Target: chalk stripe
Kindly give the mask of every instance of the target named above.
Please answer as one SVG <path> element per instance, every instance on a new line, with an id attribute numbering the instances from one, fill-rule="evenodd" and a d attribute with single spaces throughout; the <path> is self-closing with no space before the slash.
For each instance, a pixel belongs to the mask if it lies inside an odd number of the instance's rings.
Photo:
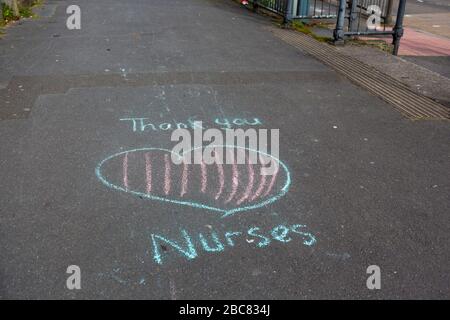
<path id="1" fill-rule="evenodd" d="M 243 195 L 237 202 L 236 204 L 239 205 L 246 200 L 247 200 L 250 195 L 253 188 L 254 182 L 254 173 L 253 166 L 250 162 L 250 159 L 248 159 L 248 165 L 247 169 L 248 177 L 248 183 Z"/>
<path id="2" fill-rule="evenodd" d="M 232 170 L 232 188 L 231 192 L 229 196 L 226 200 L 225 203 L 229 203 L 234 197 L 237 192 L 239 183 L 239 174 L 238 167 L 235 161 L 233 161 L 237 159 L 233 159 Z M 234 152 L 232 149 L 231 152 Z"/>
<path id="3" fill-rule="evenodd" d="M 98 179 L 107 187 L 117 191 L 127 192 L 133 195 L 153 200 L 182 205 L 208 210 L 221 214 L 222 218 L 230 217 L 240 212 L 264 207 L 280 199 L 288 193 L 292 181 L 290 172 L 287 166 L 280 160 L 268 154 L 260 152 L 261 154 L 273 158 L 281 167 L 285 174 L 285 180 L 281 189 L 269 198 L 255 204 L 246 206 L 229 209 L 229 210 L 208 205 L 207 204 L 190 201 L 182 201 L 175 199 L 168 199 L 167 197 L 157 196 L 153 194 L 148 194 L 141 192 L 130 190 L 126 191 L 121 184 L 116 185 L 108 181 L 103 170 L 105 165 L 110 161 L 119 157 L 123 157 L 124 153 L 144 152 L 156 150 L 166 152 L 170 154 L 173 151 L 167 149 L 159 148 L 143 148 L 139 149 L 134 149 L 113 154 L 99 162 L 95 168 L 95 173 Z M 241 147 L 223 145 L 224 148 L 228 148 L 232 147 L 241 148 Z M 242 148 L 246 150 L 258 152 L 258 151 L 250 149 Z"/>
<path id="4" fill-rule="evenodd" d="M 123 158 L 123 185 L 126 191 L 127 189 L 128 191 L 128 157 L 128 153 L 125 153 L 124 157 Z"/>
<path id="5" fill-rule="evenodd" d="M 268 189 L 266 191 L 263 196 L 267 196 L 271 191 L 274 185 L 277 178 L 277 175 L 279 170 L 279 166 L 277 166 L 275 171 L 270 182 Z"/>
<path id="6" fill-rule="evenodd" d="M 261 178 L 259 184 L 259 185 L 253 196 L 251 197 L 251 201 L 253 201 L 259 197 L 262 193 L 266 184 L 267 178 L 267 176 L 265 175 L 261 175 L 260 173 Z M 261 166 L 260 171 L 262 171 L 262 167 Z"/>
<path id="7" fill-rule="evenodd" d="M 147 194 L 151 193 L 152 187 L 152 166 L 151 162 L 150 155 L 149 153 L 145 153 L 145 157 L 146 175 L 146 181 L 147 189 L 146 187 Z"/>
<path id="8" fill-rule="evenodd" d="M 165 169 L 164 190 L 164 192 L 167 196 L 169 194 L 171 186 L 171 161 L 169 161 L 169 155 L 167 154 L 164 155 Z"/>
<path id="9" fill-rule="evenodd" d="M 224 171 L 222 163 L 219 163 L 219 161 L 216 156 L 216 163 L 219 176 L 219 189 L 215 197 L 216 200 L 218 200 L 223 191 L 224 185 Z"/>
<path id="10" fill-rule="evenodd" d="M 181 192 L 180 194 L 182 198 L 187 192 L 188 180 L 188 166 L 187 164 L 183 162 L 182 182 L 181 188 Z"/>
<path id="11" fill-rule="evenodd" d="M 202 158 L 201 165 L 201 192 L 204 193 L 206 192 L 207 184 L 207 168 Z"/>

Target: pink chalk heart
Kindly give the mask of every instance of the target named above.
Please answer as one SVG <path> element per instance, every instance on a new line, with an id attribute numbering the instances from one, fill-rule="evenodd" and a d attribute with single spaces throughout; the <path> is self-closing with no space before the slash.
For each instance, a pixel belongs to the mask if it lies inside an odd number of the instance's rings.
<path id="1" fill-rule="evenodd" d="M 125 151 L 112 155 L 100 162 L 95 170 L 97 178 L 105 185 L 110 188 L 147 199 L 194 207 L 220 213 L 224 217 L 230 216 L 236 213 L 263 207 L 278 200 L 287 193 L 291 182 L 290 173 L 287 167 L 283 162 L 269 154 L 255 150 L 234 146 L 213 146 L 223 148 L 223 153 L 234 152 L 238 149 L 255 152 L 275 162 L 278 166 L 272 175 L 262 175 L 261 171 L 263 167 L 260 162 L 252 164 L 247 161 L 243 164 L 221 164 L 217 163 L 209 164 L 204 163 L 198 164 L 174 164 L 171 156 L 180 158 L 180 156 L 167 149 L 157 148 L 144 148 Z M 193 149 L 186 152 L 191 152 L 197 149 Z"/>

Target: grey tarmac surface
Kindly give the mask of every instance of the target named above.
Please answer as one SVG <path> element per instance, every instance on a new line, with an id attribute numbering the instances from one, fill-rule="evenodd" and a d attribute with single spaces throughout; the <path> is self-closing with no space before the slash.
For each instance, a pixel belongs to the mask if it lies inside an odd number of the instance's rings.
<path id="1" fill-rule="evenodd" d="M 82 30 L 72 31 L 65 29 L 67 1 L 48 1 L 55 14 L 11 27 L 0 41 L 1 101 L 0 142 L 0 246 L 0 298 L 88 298 L 187 299 L 436 298 L 450 298 L 450 218 L 449 122 L 408 121 L 382 100 L 364 91 L 311 57 L 304 55 L 264 30 L 270 21 L 226 0 L 185 0 L 125 1 L 78 1 L 82 11 Z M 111 188 L 100 181 L 95 170 L 104 159 L 127 150 L 171 147 L 169 124 L 202 120 L 206 128 L 221 127 L 215 121 L 239 119 L 233 127 L 280 129 L 280 159 L 287 165 L 292 181 L 286 195 L 265 206 L 223 217 L 215 211 L 149 199 Z M 129 156 L 129 189 L 141 190 L 144 171 L 142 161 Z M 382 290 L 374 291 L 366 289 L 366 267 L 376 264 L 382 269 Z M 80 266 L 82 290 L 69 291 L 66 287 L 68 265 Z M 104 177 L 119 186 L 124 168 L 114 159 L 105 165 Z M 161 161 L 152 166 L 154 188 L 162 188 L 166 170 Z M 215 194 L 221 176 L 208 167 L 207 195 Z M 200 199 L 201 174 L 190 175 L 192 201 Z M 135 132 L 128 118 L 145 118 L 156 127 Z M 178 191 L 183 181 L 175 175 L 170 188 Z M 204 236 L 214 253 L 203 249 L 199 234 Z M 290 228 L 284 239 L 275 228 L 282 225 Z M 224 239 L 227 232 L 237 232 L 232 245 Z M 288 178 L 281 172 L 275 190 Z M 242 175 L 240 189 L 250 178 Z M 210 196 L 203 201 L 219 206 Z M 256 125 L 241 125 L 243 118 Z M 220 244 L 212 242 L 215 233 Z M 316 242 L 306 245 L 313 236 Z M 226 191 L 230 188 L 227 174 Z"/>
<path id="2" fill-rule="evenodd" d="M 450 78 L 450 56 L 402 56 L 402 58 L 439 74 L 447 78 Z M 438 14 L 450 12 L 450 0 L 408 0 L 406 6 L 406 14 L 408 15 L 434 13 L 438 13 Z M 396 6 L 398 2 L 395 2 L 394 6 Z M 420 29 L 420 26 L 417 28 Z"/>
<path id="3" fill-rule="evenodd" d="M 450 11 L 450 0 L 407 0 L 406 9 L 407 7 L 407 14 L 433 13 L 437 13 L 448 12 Z M 397 5 L 398 1 L 394 1 L 394 7 Z"/>
<path id="4" fill-rule="evenodd" d="M 424 57 L 420 56 L 403 56 L 402 58 L 413 63 L 417 64 L 421 66 L 437 73 L 445 77 L 450 79 L 450 56 L 435 56 L 437 57 L 429 56 Z"/>

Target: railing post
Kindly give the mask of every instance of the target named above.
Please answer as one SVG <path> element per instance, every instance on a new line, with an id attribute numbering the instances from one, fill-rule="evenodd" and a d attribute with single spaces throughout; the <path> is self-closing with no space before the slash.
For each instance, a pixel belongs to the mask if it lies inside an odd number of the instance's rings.
<path id="1" fill-rule="evenodd" d="M 309 15 L 310 6 L 309 4 L 309 0 L 299 0 L 298 2 L 299 10 L 298 8 L 299 14 L 300 16 L 304 17 L 308 17 Z M 314 12 L 313 15 L 315 14 Z"/>
<path id="2" fill-rule="evenodd" d="M 392 23 L 392 14 L 393 4 L 394 0 L 388 0 L 387 8 L 386 12 L 385 23 L 387 25 L 391 25 Z"/>
<path id="3" fill-rule="evenodd" d="M 340 0 L 339 4 L 339 8 L 336 26 L 333 33 L 334 39 L 334 44 L 339 45 L 344 43 L 344 25 L 346 6 L 346 0 Z"/>
<path id="4" fill-rule="evenodd" d="M 393 53 L 394 55 L 398 55 L 399 46 L 400 44 L 400 40 L 403 35 L 404 32 L 403 27 L 403 20 L 405 12 L 406 2 L 406 0 L 400 0 L 398 9 L 397 14 L 396 22 L 393 31 L 393 40 L 394 48 Z"/>
<path id="5" fill-rule="evenodd" d="M 357 15 L 356 10 L 357 12 L 357 6 L 358 0 L 351 0 L 351 9 L 349 19 L 349 31 L 356 31 L 355 28 L 356 21 L 357 19 Z"/>
<path id="6" fill-rule="evenodd" d="M 286 6 L 284 16 L 284 21 L 283 21 L 285 25 L 290 21 L 292 20 L 293 14 L 293 0 L 286 0 Z"/>
<path id="7" fill-rule="evenodd" d="M 252 9 L 255 13 L 256 12 L 258 8 L 258 4 L 259 0 L 253 0 L 252 5 Z"/>

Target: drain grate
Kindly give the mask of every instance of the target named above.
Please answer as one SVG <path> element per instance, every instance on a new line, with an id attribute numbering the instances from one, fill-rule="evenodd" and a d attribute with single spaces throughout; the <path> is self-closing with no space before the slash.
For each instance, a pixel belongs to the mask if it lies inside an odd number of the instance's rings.
<path id="1" fill-rule="evenodd" d="M 393 78 L 360 61 L 342 54 L 335 48 L 329 45 L 318 42 L 306 35 L 292 30 L 275 28 L 270 28 L 274 35 L 300 50 L 313 56 L 345 76 L 353 82 L 373 93 L 392 105 L 406 117 L 413 120 L 446 120 L 450 119 L 450 110 L 429 98 L 419 95 L 412 91 L 405 85 Z"/>

